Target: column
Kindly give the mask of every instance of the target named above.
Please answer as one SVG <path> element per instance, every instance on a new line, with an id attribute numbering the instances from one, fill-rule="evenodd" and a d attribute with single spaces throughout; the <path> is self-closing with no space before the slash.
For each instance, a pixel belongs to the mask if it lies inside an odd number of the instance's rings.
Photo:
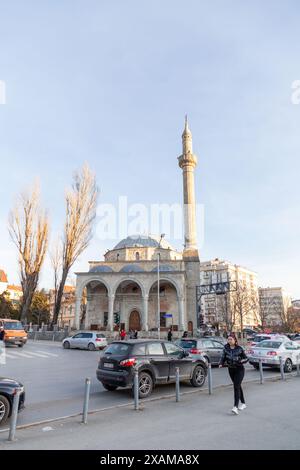
<path id="1" fill-rule="evenodd" d="M 114 319 L 113 315 L 114 311 L 114 302 L 115 296 L 113 295 L 109 295 L 108 297 L 109 301 L 108 310 L 108 323 L 107 330 L 109 331 L 113 331 Z"/>
<path id="2" fill-rule="evenodd" d="M 79 330 L 80 328 L 80 321 L 81 303 L 81 297 L 77 296 L 76 295 L 75 312 L 75 326 L 76 330 Z"/>
<path id="3" fill-rule="evenodd" d="M 185 307 L 185 304 L 184 299 L 185 298 L 182 297 L 178 298 L 179 316 L 179 329 L 180 331 L 184 331 L 188 328 L 186 328 Z"/>
<path id="4" fill-rule="evenodd" d="M 143 319 L 142 330 L 144 331 L 148 331 L 148 304 L 149 296 L 147 295 L 146 294 L 143 298 Z"/>

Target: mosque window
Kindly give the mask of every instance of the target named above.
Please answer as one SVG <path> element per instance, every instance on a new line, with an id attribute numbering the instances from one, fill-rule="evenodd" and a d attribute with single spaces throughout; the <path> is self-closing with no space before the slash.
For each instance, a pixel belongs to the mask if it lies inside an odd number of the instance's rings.
<path id="1" fill-rule="evenodd" d="M 135 257 L 137 261 L 140 260 L 140 256 L 139 252 L 136 252 Z"/>
<path id="2" fill-rule="evenodd" d="M 119 261 L 119 253 L 117 253 L 117 261 Z"/>

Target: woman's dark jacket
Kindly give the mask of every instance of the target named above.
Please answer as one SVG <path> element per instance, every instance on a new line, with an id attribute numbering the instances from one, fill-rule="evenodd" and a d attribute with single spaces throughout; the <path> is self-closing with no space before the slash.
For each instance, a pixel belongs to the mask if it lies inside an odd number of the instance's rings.
<path id="1" fill-rule="evenodd" d="M 220 365 L 225 366 L 232 368 L 242 367 L 247 361 L 248 363 L 248 359 L 242 347 L 238 345 L 233 349 L 232 349 L 228 343 L 224 347 L 222 356 L 220 361 Z"/>

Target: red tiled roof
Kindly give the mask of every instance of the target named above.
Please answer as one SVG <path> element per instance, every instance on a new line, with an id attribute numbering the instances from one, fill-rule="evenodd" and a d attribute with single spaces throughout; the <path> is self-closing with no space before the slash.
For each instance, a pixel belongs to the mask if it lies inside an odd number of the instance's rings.
<path id="1" fill-rule="evenodd" d="M 7 288 L 7 290 L 11 290 L 18 291 L 22 292 L 22 287 L 20 286 L 12 285 L 8 285 Z"/>
<path id="2" fill-rule="evenodd" d="M 6 273 L 2 270 L 0 270 L 0 282 L 6 283 L 8 282 Z"/>

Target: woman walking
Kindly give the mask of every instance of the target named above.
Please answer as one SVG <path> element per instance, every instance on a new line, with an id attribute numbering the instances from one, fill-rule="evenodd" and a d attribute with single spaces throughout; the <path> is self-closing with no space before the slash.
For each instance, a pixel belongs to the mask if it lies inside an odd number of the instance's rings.
<path id="1" fill-rule="evenodd" d="M 239 346 L 235 334 L 231 333 L 227 339 L 227 344 L 225 345 L 219 366 L 220 367 L 228 366 L 228 371 L 234 387 L 234 406 L 231 412 L 238 416 L 238 410 L 244 410 L 246 407 L 245 400 L 243 392 L 241 385 L 244 377 L 245 372 L 244 365 L 248 360 L 243 348 Z"/>

